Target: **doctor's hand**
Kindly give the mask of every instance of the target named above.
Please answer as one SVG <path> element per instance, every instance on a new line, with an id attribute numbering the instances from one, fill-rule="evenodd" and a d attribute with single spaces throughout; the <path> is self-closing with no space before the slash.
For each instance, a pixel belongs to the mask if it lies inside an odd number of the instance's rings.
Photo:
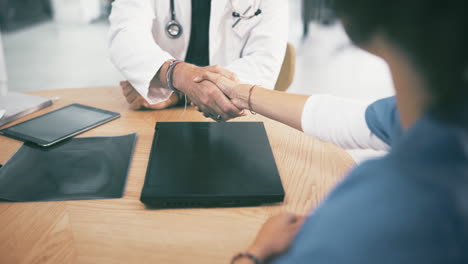
<path id="1" fill-rule="evenodd" d="M 248 94 L 248 89 L 252 86 L 248 85 L 241 85 L 238 80 L 229 79 L 224 76 L 223 75 L 211 72 L 204 72 L 203 74 L 198 76 L 194 78 L 193 82 L 199 83 L 209 81 L 216 85 L 231 101 L 236 107 L 242 110 L 248 109 L 248 99 L 246 95 Z"/>
<path id="2" fill-rule="evenodd" d="M 214 66 L 200 67 L 186 63 L 181 63 L 175 67 L 173 78 L 174 87 L 188 96 L 192 103 L 198 107 L 199 111 L 203 112 L 206 117 L 210 117 L 216 121 L 225 121 L 243 115 L 243 111 L 235 106 L 217 86 L 213 82 L 207 81 L 193 82 L 194 78 L 198 76 L 202 76 L 207 73 L 218 74 L 221 76 L 226 76 L 231 80 L 237 80 L 236 76 L 229 71 L 219 66 Z"/>
<path id="3" fill-rule="evenodd" d="M 179 100 L 178 95 L 174 93 L 166 100 L 162 102 L 156 104 L 152 104 L 148 103 L 128 81 L 121 81 L 120 86 L 122 89 L 124 95 L 131 108 L 136 110 L 141 109 L 149 109 L 158 110 L 170 107 L 177 104 Z"/>
<path id="4" fill-rule="evenodd" d="M 290 246 L 298 231 L 304 222 L 305 218 L 304 216 L 300 216 L 287 212 L 281 213 L 271 217 L 264 223 L 257 235 L 255 240 L 252 245 L 248 248 L 247 252 L 264 261 L 264 262 L 269 261 L 285 252 Z"/>

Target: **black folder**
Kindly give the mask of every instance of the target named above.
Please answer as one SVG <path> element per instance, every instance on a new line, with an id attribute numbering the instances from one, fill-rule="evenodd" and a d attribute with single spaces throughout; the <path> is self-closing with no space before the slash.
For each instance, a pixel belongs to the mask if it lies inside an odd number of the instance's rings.
<path id="1" fill-rule="evenodd" d="M 217 207 L 250 206 L 277 203 L 284 200 L 284 192 L 272 152 L 263 123 L 257 122 L 236 122 L 220 123 L 208 122 L 204 123 L 196 122 L 157 122 L 146 177 L 140 200 L 149 207 L 161 208 Z"/>

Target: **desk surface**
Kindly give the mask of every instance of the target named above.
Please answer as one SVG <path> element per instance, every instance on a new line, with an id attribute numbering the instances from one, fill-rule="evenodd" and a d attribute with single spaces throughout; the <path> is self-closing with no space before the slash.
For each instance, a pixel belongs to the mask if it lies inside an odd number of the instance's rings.
<path id="1" fill-rule="evenodd" d="M 258 115 L 240 118 L 236 121 L 260 121 L 264 122 L 286 193 L 285 201 L 282 205 L 261 207 L 213 209 L 192 209 L 148 210 L 138 201 L 143 184 L 156 121 L 209 121 L 191 107 L 185 111 L 181 108 L 158 111 L 130 111 L 119 87 L 70 89 L 36 92 L 32 94 L 50 97 L 60 96 L 53 106 L 18 120 L 16 123 L 72 103 L 80 103 L 122 113 L 121 118 L 79 136 L 114 136 L 138 132 L 138 140 L 124 196 L 120 199 L 29 203 L 0 203 L 0 263 L 189 263 L 228 263 L 233 254 L 245 249 L 251 242 L 263 222 L 271 215 L 283 210 L 304 214 L 316 205 L 336 183 L 354 164 L 351 158 L 342 150 L 306 136 L 291 128 Z M 20 146 L 20 142 L 0 136 L 0 163 L 5 163 Z"/>

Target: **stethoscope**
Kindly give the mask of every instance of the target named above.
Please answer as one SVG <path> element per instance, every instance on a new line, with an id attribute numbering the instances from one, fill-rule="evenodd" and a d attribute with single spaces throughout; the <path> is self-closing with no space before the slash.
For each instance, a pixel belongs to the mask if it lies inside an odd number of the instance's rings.
<path id="1" fill-rule="evenodd" d="M 173 39 L 177 39 L 178 38 L 182 35 L 183 29 L 180 23 L 177 21 L 176 16 L 174 4 L 174 0 L 170 0 L 170 4 L 171 20 L 167 23 L 166 28 L 166 32 L 169 38 Z"/>
<path id="2" fill-rule="evenodd" d="M 176 16 L 174 4 L 174 0 L 170 0 L 170 6 L 171 20 L 167 23 L 166 28 L 166 33 L 170 39 L 177 39 L 182 35 L 183 31 L 182 25 L 177 21 Z M 243 13 L 237 12 L 232 0 L 229 1 L 233 10 L 232 15 L 234 18 L 238 18 L 231 27 L 233 28 L 242 20 L 248 20 L 253 18 L 261 14 L 262 10 L 258 7 L 256 11 L 251 15 L 247 15 L 250 10 L 255 6 L 257 6 L 257 0 L 255 0 L 254 5 L 250 5 Z"/>

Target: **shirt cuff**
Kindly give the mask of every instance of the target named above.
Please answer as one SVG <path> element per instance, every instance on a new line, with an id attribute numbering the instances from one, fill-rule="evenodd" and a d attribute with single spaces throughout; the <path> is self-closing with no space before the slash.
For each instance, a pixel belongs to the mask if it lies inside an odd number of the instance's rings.
<path id="1" fill-rule="evenodd" d="M 168 100 L 173 93 L 173 91 L 167 88 L 161 87 L 150 87 L 148 91 L 148 92 L 147 96 L 143 96 L 145 99 L 149 104 L 155 104 Z"/>
<path id="2" fill-rule="evenodd" d="M 144 62 L 140 62 L 140 64 L 136 67 L 128 74 L 124 74 L 124 76 L 129 76 L 128 80 L 132 85 L 145 100 L 150 104 L 156 104 L 162 102 L 166 100 L 170 97 L 173 92 L 171 90 L 164 87 L 150 87 L 151 82 L 160 69 L 164 64 L 168 60 L 173 58 L 169 54 L 165 53 L 163 56 L 153 60 L 147 60 Z"/>

